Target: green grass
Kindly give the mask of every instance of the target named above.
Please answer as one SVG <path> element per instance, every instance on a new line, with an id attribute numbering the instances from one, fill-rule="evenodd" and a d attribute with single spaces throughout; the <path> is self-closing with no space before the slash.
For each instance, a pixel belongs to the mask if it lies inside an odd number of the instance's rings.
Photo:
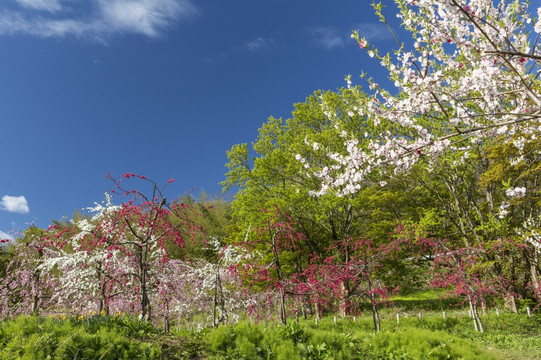
<path id="1" fill-rule="evenodd" d="M 393 308 L 403 311 L 440 311 L 458 308 L 462 308 L 461 301 L 462 300 L 450 297 L 442 298 L 446 291 L 439 289 L 432 289 L 428 290 L 419 291 L 409 294 L 393 296 L 390 300 Z"/>
<path id="2" fill-rule="evenodd" d="M 0 323 L 0 359 L 211 359 L 250 360 L 309 359 L 313 360 L 372 359 L 512 359 L 541 360 L 541 316 L 536 314 L 529 318 L 524 314 L 501 313 L 498 317 L 492 312 L 482 318 L 487 333 L 475 332 L 470 318 L 459 312 L 449 312 L 445 320 L 439 312 L 424 312 L 420 319 L 415 312 L 406 317 L 406 312 L 401 313 L 400 323 L 396 322 L 396 309 L 384 309 L 382 313 L 381 332 L 374 333 L 371 317 L 366 314 L 355 322 L 351 319 L 339 319 L 335 325 L 332 317 L 326 317 L 316 325 L 313 319 L 302 321 L 298 326 L 291 318 L 287 327 L 262 323 L 256 324 L 245 321 L 235 325 L 227 325 L 198 332 L 183 330 L 167 335 L 148 324 L 126 316 L 120 317 L 97 316 L 84 319 L 55 319 L 31 317 L 21 317 Z"/>
<path id="3" fill-rule="evenodd" d="M 225 326 L 209 331 L 206 337 L 209 359 L 311 359 L 315 360 L 334 359 L 339 360 L 348 359 L 498 359 L 495 355 L 472 341 L 451 335 L 445 332 L 413 327 L 408 327 L 401 329 L 393 328 L 377 333 L 366 330 L 366 323 L 339 322 L 336 326 L 332 321 L 324 320 L 317 326 L 311 323 L 290 324 L 286 327 L 273 327 L 243 323 L 233 326 Z"/>
<path id="4" fill-rule="evenodd" d="M 85 359 L 99 359 L 103 360 L 126 359 L 160 359 L 160 348 L 148 341 L 135 337 L 133 333 L 130 335 L 128 330 L 111 322 L 97 321 L 77 321 L 77 319 L 56 319 L 32 317 L 19 317 L 13 320 L 2 322 L 0 326 L 0 359 L 56 359 L 60 360 Z"/>
<path id="5" fill-rule="evenodd" d="M 541 359 L 541 316 L 535 315 L 530 318 L 523 314 L 501 313 L 500 317 L 493 314 L 482 317 L 486 330 L 483 334 L 475 331 L 471 319 L 463 314 L 451 313 L 444 320 L 440 313 L 426 314 L 420 319 L 416 316 L 402 317 L 398 324 L 393 310 L 383 313 L 382 332 L 374 333 L 371 319 L 365 316 L 354 322 L 350 319 L 341 319 L 335 324 L 331 317 L 322 319 L 317 326 L 313 320 L 301 322 L 300 326 L 292 323 L 286 327 L 244 323 L 233 326 L 223 326 L 217 329 L 209 330 L 205 335 L 207 358 L 213 359 L 378 359 Z M 284 344 L 284 351 L 276 346 L 280 343 Z"/>

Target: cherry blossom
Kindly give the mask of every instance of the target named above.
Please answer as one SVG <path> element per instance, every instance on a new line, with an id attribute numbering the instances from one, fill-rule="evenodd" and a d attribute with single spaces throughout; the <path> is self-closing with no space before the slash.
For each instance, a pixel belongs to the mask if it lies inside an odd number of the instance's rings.
<path id="1" fill-rule="evenodd" d="M 332 192 L 342 196 L 358 192 L 369 174 L 391 167 L 395 173 L 407 172 L 422 157 L 428 161 L 448 151 L 468 151 L 469 144 L 478 144 L 488 137 L 499 137 L 501 141 L 514 142 L 518 148 L 523 148 L 527 137 L 515 134 L 536 135 L 541 129 L 541 97 L 538 77 L 541 51 L 531 34 L 539 31 L 541 22 L 537 19 L 534 27 L 528 8 L 518 1 L 500 2 L 489 0 L 398 0 L 398 18 L 402 21 L 402 25 L 413 37 L 410 51 L 404 45 L 394 57 L 380 55 L 378 49 L 371 45 L 356 31 L 352 35 L 362 49 L 368 49 L 368 55 L 379 61 L 398 90 L 387 90 L 377 85 L 372 79 L 368 80 L 372 93 L 366 96 L 358 89 L 357 102 L 351 104 L 372 123 L 392 130 L 379 134 L 373 133 L 364 139 L 352 139 L 345 135 L 346 154 L 328 154 L 336 162 L 336 166 L 313 171 L 314 175 L 321 179 L 321 188 L 311 194 L 317 196 Z M 327 117 L 339 127 L 343 118 L 328 104 L 322 102 L 322 107 Z M 376 14 L 385 21 L 380 5 L 375 4 Z"/>

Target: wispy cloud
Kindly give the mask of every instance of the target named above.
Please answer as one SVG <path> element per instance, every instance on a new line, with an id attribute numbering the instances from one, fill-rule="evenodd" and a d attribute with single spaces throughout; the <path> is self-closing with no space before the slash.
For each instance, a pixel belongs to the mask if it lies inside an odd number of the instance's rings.
<path id="1" fill-rule="evenodd" d="M 12 196 L 4 195 L 0 204 L 0 209 L 5 211 L 17 213 L 23 213 L 21 214 L 29 213 L 29 207 L 26 198 L 23 196 Z"/>
<path id="2" fill-rule="evenodd" d="M 256 37 L 258 38 L 248 41 L 244 44 L 243 48 L 250 51 L 258 51 L 268 49 L 274 44 L 275 40 L 272 38 Z"/>
<path id="3" fill-rule="evenodd" d="M 73 36 L 100 40 L 104 40 L 114 35 L 129 34 L 139 34 L 151 37 L 156 37 L 182 19 L 189 18 L 197 14 L 197 10 L 190 0 L 14 0 L 18 5 L 17 9 L 0 6 L 0 35 L 4 35 L 21 33 L 41 37 L 58 37 Z"/>
<path id="4" fill-rule="evenodd" d="M 42 10 L 52 12 L 58 11 L 62 9 L 61 0 L 14 0 L 21 6 L 29 9 L 38 10 Z"/>
<path id="5" fill-rule="evenodd" d="M 358 31 L 361 38 L 363 37 L 370 41 L 387 40 L 392 38 L 392 34 L 385 24 L 379 23 L 362 23 L 356 26 L 356 30 Z"/>
<path id="6" fill-rule="evenodd" d="M 265 51 L 273 51 L 282 47 L 275 38 L 269 37 L 260 37 L 260 36 L 251 40 L 243 42 L 236 46 L 231 47 L 205 58 L 204 61 L 207 64 L 213 64 L 217 62 L 222 61 L 229 58 L 239 56 L 246 56 L 247 53 L 255 53 Z"/>
<path id="7" fill-rule="evenodd" d="M 324 48 L 330 50 L 337 48 L 343 48 L 345 44 L 346 36 L 345 34 L 340 34 L 338 30 L 333 27 L 315 27 L 307 29 L 313 40 L 316 45 Z"/>
<path id="8" fill-rule="evenodd" d="M 3 240 L 7 239 L 12 240 L 14 239 L 12 235 L 9 234 L 2 231 L 0 231 L 0 240 Z"/>
<path id="9" fill-rule="evenodd" d="M 323 26 L 319 27 L 313 27 L 308 29 L 308 32 L 311 37 L 313 42 L 318 46 L 327 50 L 331 50 L 345 47 L 351 40 L 351 31 L 342 31 L 330 26 Z M 359 32 L 360 36 L 366 38 L 369 42 L 374 41 L 383 41 L 392 39 L 392 35 L 387 26 L 381 23 L 361 23 L 356 26 L 356 30 Z M 351 44 L 355 44 L 352 41 Z"/>

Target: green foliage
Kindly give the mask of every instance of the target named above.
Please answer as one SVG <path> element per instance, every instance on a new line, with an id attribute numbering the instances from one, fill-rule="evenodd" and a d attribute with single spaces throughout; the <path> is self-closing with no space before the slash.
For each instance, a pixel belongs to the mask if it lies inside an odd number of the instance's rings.
<path id="1" fill-rule="evenodd" d="M 347 113 L 347 100 L 354 90 L 343 89 L 339 93 L 318 91 L 303 103 L 295 104 L 292 118 L 284 120 L 271 117 L 259 130 L 259 136 L 252 146 L 253 151 L 249 149 L 247 144 L 234 145 L 228 153 L 229 162 L 226 166 L 229 170 L 223 183 L 224 190 L 235 186 L 240 189 L 233 202 L 233 220 L 238 233 L 235 240 L 243 240 L 247 226 L 257 227 L 264 223 L 268 217 L 261 210 L 271 210 L 276 206 L 291 216 L 298 227 L 308 238 L 306 246 L 318 255 L 332 239 L 340 239 L 353 235 L 355 224 L 350 223 L 354 207 L 348 197 L 340 198 L 331 195 L 319 198 L 310 197 L 309 191 L 318 190 L 320 184 L 318 180 L 308 175 L 308 171 L 295 157 L 298 153 L 309 162 L 312 169 L 324 167 L 333 163 L 327 156 L 326 152 L 344 152 L 344 145 L 339 131 L 324 113 L 321 103 L 341 114 Z M 363 133 L 368 126 L 364 117 L 356 115 L 351 117 L 344 116 L 343 130 L 356 135 Z M 318 143 L 319 150 L 314 148 L 313 143 Z"/>
<path id="2" fill-rule="evenodd" d="M 154 331 L 152 324 L 150 322 L 146 321 L 139 320 L 126 314 L 122 315 L 124 316 L 118 317 L 105 317 L 106 321 L 110 321 L 111 325 L 119 330 L 129 336 L 137 336 L 142 337 Z M 96 318 L 100 320 L 100 317 Z"/>
<path id="3" fill-rule="evenodd" d="M 499 354 L 505 354 L 508 359 L 535 359 L 535 354 L 541 345 L 539 334 L 541 317 L 536 314 L 529 318 L 524 314 L 501 313 L 499 317 L 492 313 L 483 317 L 488 333 L 474 332 L 470 317 L 465 315 L 449 314 L 445 320 L 438 314 L 425 313 L 421 320 L 417 316 L 403 317 L 398 325 L 390 309 L 382 314 L 382 332 L 375 333 L 371 330 L 370 317 L 359 317 L 356 322 L 342 318 L 336 323 L 330 318 L 323 318 L 317 326 L 313 321 L 303 321 L 299 324 L 291 323 L 285 326 L 246 322 L 193 332 L 183 330 L 173 335 L 165 335 L 135 320 L 121 317 L 99 317 L 61 320 L 32 317 L 21 317 L 0 323 L 0 359 L 175 359 L 282 360 L 310 359 L 314 360 L 458 359 L 497 359 Z"/>
<path id="4" fill-rule="evenodd" d="M 34 317 L 19 317 L 13 320 L 2 322 L 0 326 L 0 359 L 67 359 L 111 359 L 160 359 L 160 351 L 159 347 L 151 343 L 143 341 L 134 341 L 129 338 L 127 333 L 114 326 L 100 326 L 96 323 L 92 326 L 86 326 L 74 320 L 47 319 Z"/>
<path id="5" fill-rule="evenodd" d="M 6 270 L 8 265 L 11 260 L 12 254 L 9 253 L 8 246 L 2 245 L 4 246 L 0 246 L 0 279 L 4 278 L 6 275 Z"/>
<path id="6" fill-rule="evenodd" d="M 409 294 L 404 294 L 393 296 L 390 300 L 395 308 L 401 311 L 410 312 L 408 311 L 425 312 L 442 311 L 451 308 L 461 302 L 461 299 L 451 298 L 443 298 L 445 291 L 441 289 L 429 289 L 431 290 L 416 291 Z"/>
<path id="7" fill-rule="evenodd" d="M 229 237 L 232 213 L 231 202 L 223 198 L 210 196 L 202 190 L 197 198 L 189 195 L 179 197 L 178 202 L 184 204 L 187 210 L 183 217 L 180 218 L 173 216 L 173 221 L 181 224 L 188 221 L 194 225 L 195 231 L 185 234 L 183 247 L 175 244 L 164 244 L 171 259 L 191 259 L 202 258 L 208 261 L 212 262 L 216 261 L 216 254 L 204 245 L 209 239 L 214 238 L 218 239 L 222 242 L 226 241 Z"/>
<path id="8" fill-rule="evenodd" d="M 209 331 L 206 339 L 212 359 L 309 359 L 313 360 L 380 359 L 489 359 L 496 358 L 471 341 L 452 335 L 447 332 L 412 325 L 402 329 L 393 328 L 389 326 L 390 330 L 379 333 L 373 333 L 361 324 L 351 323 L 344 320 L 336 324 L 330 321 L 322 321 L 317 327 L 311 323 L 303 323 L 299 325 L 278 326 L 273 328 L 243 323 L 233 326 L 225 326 Z M 447 327 L 453 328 L 453 321 L 449 321 Z"/>
<path id="9" fill-rule="evenodd" d="M 296 348 L 294 344 L 282 327 L 266 327 L 262 324 L 253 325 L 249 323 L 243 322 L 233 326 L 224 326 L 213 329 L 208 333 L 205 339 L 213 359 L 248 359 L 252 360 L 263 359 L 294 359 L 295 352 L 291 350 Z"/>

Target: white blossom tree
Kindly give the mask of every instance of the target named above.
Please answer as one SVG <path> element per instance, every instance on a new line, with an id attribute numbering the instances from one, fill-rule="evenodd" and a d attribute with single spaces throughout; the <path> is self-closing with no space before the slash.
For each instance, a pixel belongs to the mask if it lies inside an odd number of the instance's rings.
<path id="1" fill-rule="evenodd" d="M 351 109 L 345 113 L 337 113 L 323 102 L 326 115 L 339 126 L 344 117 L 356 113 L 366 116 L 371 122 L 385 130 L 392 126 L 392 131 L 368 134 L 367 146 L 359 147 L 359 139 L 350 139 L 347 133 L 343 134 L 347 147 L 347 154 L 329 154 L 336 162 L 338 166 L 322 169 L 315 174 L 322 180 L 321 190 L 314 195 L 335 191 L 339 196 L 356 192 L 367 175 L 385 164 L 391 164 L 396 173 L 406 171 L 422 157 L 427 158 L 438 156 L 445 151 L 461 151 L 466 155 L 470 143 L 482 142 L 489 138 L 497 138 L 501 141 L 513 142 L 520 149 L 524 143 L 536 138 L 540 129 L 541 105 L 540 82 L 538 78 L 541 53 L 537 40 L 541 27 L 541 22 L 530 14 L 527 5 L 519 1 L 467 0 L 396 0 L 402 25 L 413 37 L 411 51 L 402 43 L 394 59 L 388 54 L 383 56 L 356 31 L 352 35 L 361 48 L 367 48 L 369 56 L 377 59 L 386 70 L 396 89 L 383 89 L 372 79 L 368 79 L 372 93 L 366 98 L 359 89 L 358 101 L 350 102 Z M 373 4 L 378 16 L 386 23 L 381 4 Z M 541 16 L 541 8 L 536 12 Z"/>
<path id="2" fill-rule="evenodd" d="M 347 148 L 346 154 L 328 153 L 335 164 L 312 172 L 321 182 L 320 189 L 311 193 L 316 197 L 328 193 L 344 196 L 357 193 L 367 181 L 368 176 L 377 172 L 391 174 L 406 173 L 421 160 L 429 172 L 434 159 L 451 153 L 458 164 L 468 158 L 471 147 L 495 143 L 513 144 L 518 154 L 512 160 L 515 164 L 524 160 L 524 153 L 529 144 L 537 140 L 541 129 L 541 67 L 541 48 L 538 42 L 541 31 L 541 7 L 531 11 L 528 1 L 508 0 L 395 0 L 401 25 L 413 37 L 410 42 L 400 43 L 399 39 L 405 32 L 393 33 L 399 47 L 394 56 L 381 53 L 355 30 L 352 35 L 362 49 L 385 69 L 395 89 L 384 89 L 372 78 L 367 79 L 371 93 L 367 96 L 359 87 L 353 87 L 351 78 L 347 77 L 348 87 L 358 94 L 357 99 L 348 103 L 350 109 L 340 112 L 322 100 L 321 104 L 327 117 L 339 128 L 346 117 L 365 115 L 368 123 L 382 130 L 366 133 L 364 138 L 355 138 L 345 131 L 341 132 Z M 524 187 L 518 177 L 509 181 L 499 213 L 502 218 L 508 214 L 511 199 L 522 198 L 538 189 Z M 525 238 L 538 248 L 539 213 L 534 212 L 525 217 Z M 381 21 L 389 25 L 380 4 L 374 3 L 374 8 Z M 541 154 L 540 149 L 534 149 L 536 159 Z M 303 156 L 299 154 L 296 159 L 303 161 Z"/>

